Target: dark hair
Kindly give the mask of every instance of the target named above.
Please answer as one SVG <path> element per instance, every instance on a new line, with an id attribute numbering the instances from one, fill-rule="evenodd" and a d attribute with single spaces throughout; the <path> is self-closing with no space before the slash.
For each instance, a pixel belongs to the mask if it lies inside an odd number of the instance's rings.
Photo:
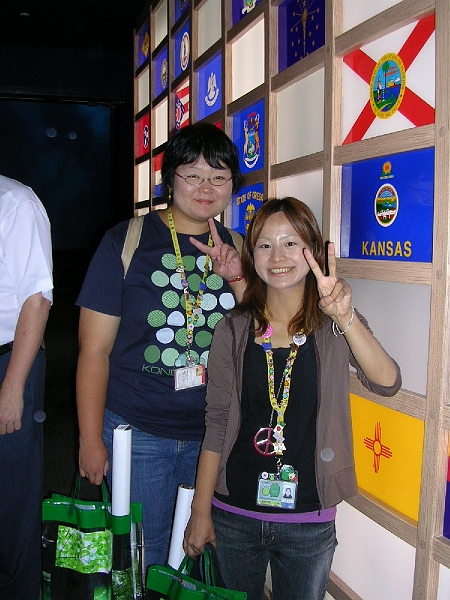
<path id="1" fill-rule="evenodd" d="M 169 140 L 165 150 L 161 170 L 161 180 L 167 196 L 173 185 L 175 170 L 181 165 L 194 163 L 202 156 L 211 167 L 218 169 L 229 168 L 232 174 L 233 194 L 240 190 L 243 184 L 243 177 L 240 170 L 239 157 L 237 148 L 230 138 L 221 130 L 211 123 L 197 123 L 181 129 Z"/>
<path id="2" fill-rule="evenodd" d="M 301 201 L 292 197 L 288 197 L 281 199 L 274 199 L 266 201 L 254 215 L 250 224 L 245 238 L 242 255 L 242 272 L 247 282 L 247 286 L 242 300 L 238 307 L 243 311 L 250 312 L 257 322 L 259 331 L 266 331 L 268 324 L 266 312 L 266 300 L 267 284 L 256 274 L 253 252 L 262 229 L 268 218 L 274 214 L 282 212 L 302 239 L 309 247 L 315 259 L 323 271 L 325 263 L 325 247 L 318 223 L 309 207 Z M 309 271 L 306 277 L 303 304 L 289 324 L 288 329 L 290 336 L 302 330 L 306 335 L 319 329 L 324 321 L 324 316 L 318 305 L 319 297 L 316 279 L 313 273 Z"/>

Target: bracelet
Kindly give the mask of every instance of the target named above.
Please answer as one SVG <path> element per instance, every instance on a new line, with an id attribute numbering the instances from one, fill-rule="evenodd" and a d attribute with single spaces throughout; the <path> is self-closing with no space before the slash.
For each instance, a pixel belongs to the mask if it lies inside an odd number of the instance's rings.
<path id="1" fill-rule="evenodd" d="M 240 281 L 244 279 L 244 277 L 242 274 L 240 275 L 234 279 L 230 280 L 224 280 L 227 281 L 229 283 L 235 283 Z"/>
<path id="2" fill-rule="evenodd" d="M 337 324 L 333 321 L 332 324 L 332 330 L 334 335 L 336 336 L 345 334 L 350 328 L 353 322 L 355 311 L 355 310 L 352 304 L 351 307 L 352 311 L 350 321 L 345 330 L 341 331 Z"/>

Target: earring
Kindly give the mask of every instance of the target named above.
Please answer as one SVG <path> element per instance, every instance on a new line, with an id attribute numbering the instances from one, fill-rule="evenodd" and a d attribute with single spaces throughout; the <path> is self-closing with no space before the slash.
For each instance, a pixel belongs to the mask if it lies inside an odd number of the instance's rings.
<path id="1" fill-rule="evenodd" d="M 170 188 L 168 188 L 168 203 L 170 204 L 172 200 L 172 189 Z"/>

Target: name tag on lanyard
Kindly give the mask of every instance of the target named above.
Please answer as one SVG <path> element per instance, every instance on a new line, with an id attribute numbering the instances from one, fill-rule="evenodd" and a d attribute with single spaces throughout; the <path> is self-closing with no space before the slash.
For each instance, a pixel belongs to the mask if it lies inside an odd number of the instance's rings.
<path id="1" fill-rule="evenodd" d="M 190 388 L 202 386 L 206 384 L 206 374 L 205 365 L 202 364 L 189 367 L 186 367 L 175 369 L 174 374 L 175 390 L 177 391 Z"/>

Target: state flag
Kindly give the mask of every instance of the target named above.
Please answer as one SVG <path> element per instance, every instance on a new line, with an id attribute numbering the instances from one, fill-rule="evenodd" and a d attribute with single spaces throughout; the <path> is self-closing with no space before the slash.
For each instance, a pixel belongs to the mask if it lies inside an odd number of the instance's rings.
<path id="1" fill-rule="evenodd" d="M 359 487 L 392 508 L 415 521 L 418 519 L 423 447 L 424 425 L 422 421 L 352 394 L 350 398 L 353 429 L 353 438 L 357 478 Z"/>
<path id="2" fill-rule="evenodd" d="M 189 116 L 189 107 L 190 93 L 189 80 L 186 80 L 175 92 L 175 130 L 177 131 L 182 128 L 188 125 L 190 121 Z"/>
<path id="3" fill-rule="evenodd" d="M 135 128 L 136 128 L 135 143 L 135 157 L 138 158 L 149 152 L 150 142 L 150 116 L 148 112 L 136 121 Z"/>
<path id="4" fill-rule="evenodd" d="M 435 24 L 434 15 L 430 15 L 376 40 L 343 57 L 343 144 L 350 143 L 392 132 L 434 123 L 435 107 L 434 91 L 435 87 Z M 389 104 L 391 98 L 393 103 Z"/>

